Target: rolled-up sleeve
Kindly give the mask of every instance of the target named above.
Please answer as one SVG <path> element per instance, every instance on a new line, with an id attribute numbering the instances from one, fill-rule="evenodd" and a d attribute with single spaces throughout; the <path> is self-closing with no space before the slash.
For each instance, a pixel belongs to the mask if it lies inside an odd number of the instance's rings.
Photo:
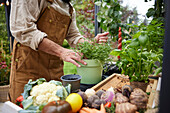
<path id="1" fill-rule="evenodd" d="M 68 33 L 66 38 L 70 46 L 75 47 L 75 46 L 80 38 L 84 38 L 80 33 L 76 23 L 76 13 L 74 9 L 72 17 L 72 21 L 69 28 Z"/>
<path id="2" fill-rule="evenodd" d="M 12 0 L 11 7 L 10 23 L 10 27 L 12 35 L 14 36 L 16 40 L 22 44 L 30 47 L 35 50 L 37 50 L 39 44 L 43 39 L 43 38 L 47 36 L 47 34 L 38 30 L 35 22 L 36 22 L 40 14 L 41 9 L 40 8 L 40 2 L 39 4 L 38 0 Z"/>

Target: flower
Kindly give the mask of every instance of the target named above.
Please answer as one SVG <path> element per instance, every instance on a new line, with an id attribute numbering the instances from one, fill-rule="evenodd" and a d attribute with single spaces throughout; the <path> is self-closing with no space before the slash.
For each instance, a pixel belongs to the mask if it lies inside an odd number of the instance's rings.
<path id="1" fill-rule="evenodd" d="M 1 47 L 0 50 L 0 82 L 1 80 L 0 85 L 5 85 L 9 84 L 10 68 L 11 70 L 10 66 L 11 68 L 11 54 L 6 54 L 4 51 L 4 49 L 3 51 Z"/>

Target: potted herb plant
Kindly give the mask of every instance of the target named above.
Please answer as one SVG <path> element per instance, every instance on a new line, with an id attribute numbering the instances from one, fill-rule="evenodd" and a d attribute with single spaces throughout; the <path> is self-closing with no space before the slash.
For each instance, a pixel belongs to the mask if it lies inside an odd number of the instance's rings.
<path id="1" fill-rule="evenodd" d="M 111 55 L 118 56 L 120 56 L 120 60 L 117 61 L 117 65 L 121 68 L 122 72 L 122 74 L 128 75 L 131 82 L 131 85 L 134 87 L 139 87 L 145 91 L 146 91 L 146 87 L 148 82 L 148 76 L 154 74 L 152 73 L 158 74 L 161 70 L 162 67 L 160 65 L 160 67 L 155 64 L 155 62 L 159 61 L 161 65 L 162 63 L 163 51 L 162 47 L 162 43 L 159 42 L 159 46 L 155 39 L 157 38 L 158 39 L 162 38 L 161 32 L 160 31 L 158 35 L 158 28 L 156 32 L 152 29 L 152 32 L 149 32 L 155 25 L 151 25 L 147 27 L 146 28 L 146 29 L 137 33 L 133 36 L 133 39 L 125 40 L 122 43 L 123 46 L 122 49 L 123 50 L 115 49 L 111 52 Z M 161 27 L 161 26 L 160 22 L 159 24 L 157 27 L 157 28 Z M 155 44 L 158 47 L 156 48 L 155 49 Z M 160 28 L 159 31 L 160 29 L 162 30 L 164 28 Z"/>
<path id="2" fill-rule="evenodd" d="M 88 64 L 86 65 L 79 64 L 82 66 L 79 68 L 77 68 L 77 74 L 82 76 L 81 83 L 86 84 L 95 84 L 101 81 L 102 79 L 103 63 L 107 60 L 108 60 L 110 54 L 111 48 L 111 47 L 108 43 L 104 44 L 92 43 L 90 43 L 86 41 L 86 42 L 78 44 L 77 48 L 75 49 L 79 51 L 77 52 L 83 53 L 83 57 L 82 55 L 83 60 Z"/>

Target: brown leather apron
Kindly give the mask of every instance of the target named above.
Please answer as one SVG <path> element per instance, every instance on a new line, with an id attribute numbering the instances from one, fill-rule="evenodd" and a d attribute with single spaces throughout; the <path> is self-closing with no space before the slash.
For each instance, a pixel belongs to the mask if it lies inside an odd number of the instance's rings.
<path id="1" fill-rule="evenodd" d="M 63 74 L 63 61 L 59 59 L 61 58 L 46 53 L 41 51 L 35 51 L 29 47 L 22 45 L 19 43 L 15 41 L 14 44 L 13 54 L 10 79 L 10 98 L 12 102 L 15 102 L 15 99 L 23 93 L 24 87 L 24 86 L 29 80 L 30 79 L 35 80 L 39 78 L 45 78 L 47 81 L 52 80 L 60 80 L 60 78 Z M 60 13 L 53 8 L 49 6 L 42 12 L 42 13 L 40 17 L 37 22 L 37 28 L 43 32 L 47 33 L 48 37 L 47 38 L 51 40 L 60 45 L 62 45 L 65 38 L 67 34 L 69 26 L 71 22 L 71 16 L 67 16 Z M 70 15 L 72 15 L 73 9 L 69 3 L 70 9 Z"/>

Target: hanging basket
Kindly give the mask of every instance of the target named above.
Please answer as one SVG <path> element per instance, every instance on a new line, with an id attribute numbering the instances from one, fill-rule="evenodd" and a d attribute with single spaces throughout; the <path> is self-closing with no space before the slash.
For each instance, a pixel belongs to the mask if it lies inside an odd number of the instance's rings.
<path id="1" fill-rule="evenodd" d="M 0 102 L 5 102 L 9 100 L 8 94 L 9 92 L 10 85 L 3 85 L 5 86 L 0 86 Z"/>

